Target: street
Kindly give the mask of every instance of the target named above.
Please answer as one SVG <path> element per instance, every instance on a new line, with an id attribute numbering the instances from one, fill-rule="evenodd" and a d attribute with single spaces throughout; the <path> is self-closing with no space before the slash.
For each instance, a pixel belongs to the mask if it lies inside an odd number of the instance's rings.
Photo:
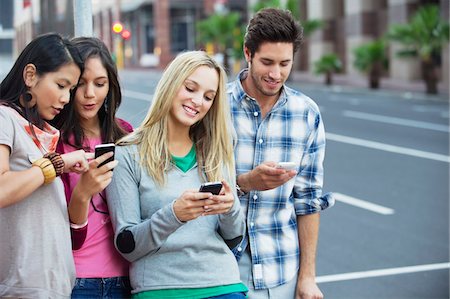
<path id="1" fill-rule="evenodd" d="M 317 258 L 317 281 L 326 298 L 449 298 L 449 107 L 445 97 L 431 97 L 405 92 L 369 91 L 362 89 L 340 88 L 291 82 L 287 84 L 300 90 L 317 102 L 321 110 L 327 134 L 327 149 L 325 163 L 325 192 L 331 191 L 336 193 L 337 201 L 334 207 L 322 213 Z M 125 70 L 120 72 L 124 98 L 118 115 L 138 126 L 147 113 L 154 90 L 160 75 L 157 71 Z"/>

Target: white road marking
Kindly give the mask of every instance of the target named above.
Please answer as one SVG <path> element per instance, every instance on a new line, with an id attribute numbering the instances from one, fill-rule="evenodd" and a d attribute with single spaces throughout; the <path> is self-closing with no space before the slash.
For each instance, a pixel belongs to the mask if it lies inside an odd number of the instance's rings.
<path id="1" fill-rule="evenodd" d="M 390 152 L 406 155 L 422 158 L 438 161 L 450 163 L 450 157 L 446 155 L 437 154 L 419 150 L 403 147 L 391 145 L 373 141 L 357 138 L 331 133 L 326 133 L 326 139 L 338 142 L 346 143 L 365 147 Z"/>
<path id="2" fill-rule="evenodd" d="M 366 201 L 353 197 L 336 192 L 333 192 L 334 195 L 336 200 L 344 203 L 358 207 L 364 209 L 380 214 L 385 215 L 390 215 L 394 214 L 394 210 L 390 208 L 386 207 Z"/>
<path id="3" fill-rule="evenodd" d="M 426 122 L 393 117 L 386 116 L 354 111 L 346 110 L 342 112 L 343 116 L 354 118 L 379 122 L 385 123 L 405 126 L 438 131 L 449 133 L 449 128 L 447 125 L 443 125 Z"/>
<path id="4" fill-rule="evenodd" d="M 424 112 L 429 113 L 429 112 L 433 113 L 437 113 L 443 110 L 442 109 L 442 108 L 436 106 L 422 105 L 413 105 L 412 108 L 413 111 L 420 112 Z"/>
<path id="5" fill-rule="evenodd" d="M 342 281 L 367 278 L 372 277 L 377 277 L 403 274 L 420 272 L 446 269 L 450 269 L 450 263 L 438 263 L 434 264 L 429 264 L 412 266 L 393 268 L 366 271 L 345 273 L 332 275 L 319 276 L 316 278 L 316 282 L 319 283 Z"/>
<path id="6" fill-rule="evenodd" d="M 150 94 L 138 92 L 135 91 L 122 89 L 122 96 L 126 97 L 131 98 L 142 100 L 150 102 L 152 100 L 153 96 L 153 94 Z"/>

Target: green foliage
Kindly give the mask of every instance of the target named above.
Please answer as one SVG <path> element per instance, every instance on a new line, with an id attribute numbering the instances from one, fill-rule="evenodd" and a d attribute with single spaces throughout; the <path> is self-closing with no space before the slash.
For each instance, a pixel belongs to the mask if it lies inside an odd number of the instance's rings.
<path id="1" fill-rule="evenodd" d="M 288 0 L 285 8 L 289 10 L 295 18 L 299 20 L 300 19 L 299 2 L 298 0 Z"/>
<path id="2" fill-rule="evenodd" d="M 434 57 L 439 56 L 443 45 L 449 41 L 449 23 L 440 18 L 439 10 L 438 6 L 429 4 L 419 8 L 408 24 L 396 25 L 391 26 L 388 33 L 388 37 L 393 40 L 397 41 L 405 47 L 400 51 L 401 55 L 410 55 L 419 56 L 422 60 L 429 61 Z"/>
<path id="3" fill-rule="evenodd" d="M 376 64 L 386 67 L 387 62 L 386 51 L 386 46 L 384 40 L 379 39 L 359 46 L 353 49 L 353 52 L 355 56 L 354 64 L 355 68 L 363 72 L 369 72 L 373 67 Z"/>
<path id="4" fill-rule="evenodd" d="M 254 4 L 252 9 L 254 13 L 255 13 L 264 8 L 283 8 L 280 1 L 278 0 L 260 0 Z"/>
<path id="5" fill-rule="evenodd" d="M 300 18 L 299 5 L 299 1 L 297 0 L 288 0 L 284 6 L 282 4 L 280 0 L 259 0 L 259 1 L 255 3 L 252 9 L 255 13 L 261 9 L 266 8 L 277 8 L 286 9 L 290 11 L 294 17 L 294 18 L 298 19 Z"/>
<path id="6" fill-rule="evenodd" d="M 342 63 L 338 56 L 336 54 L 333 53 L 324 55 L 318 60 L 314 63 L 314 71 L 316 74 L 320 74 L 338 72 L 342 69 Z"/>
<path id="7" fill-rule="evenodd" d="M 244 42 L 245 26 L 242 25 L 242 26 L 234 28 L 233 33 L 233 44 L 232 49 L 233 57 L 236 59 L 243 59 L 244 57 L 243 46 Z"/>
<path id="8" fill-rule="evenodd" d="M 198 39 L 199 43 L 207 43 L 211 42 L 217 44 L 222 51 L 232 47 L 235 36 L 233 33 L 235 29 L 239 27 L 239 13 L 235 12 L 231 12 L 224 14 L 214 14 L 207 18 L 197 23 Z"/>
<path id="9" fill-rule="evenodd" d="M 324 22 L 322 20 L 314 19 L 309 19 L 311 20 L 306 20 L 302 22 L 304 36 L 310 36 L 313 32 L 323 27 L 324 26 Z"/>

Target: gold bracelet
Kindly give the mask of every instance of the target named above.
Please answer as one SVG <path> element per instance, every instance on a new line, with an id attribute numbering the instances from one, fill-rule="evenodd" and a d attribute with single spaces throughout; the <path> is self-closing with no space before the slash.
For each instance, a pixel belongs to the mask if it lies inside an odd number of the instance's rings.
<path id="1" fill-rule="evenodd" d="M 50 184 L 56 177 L 56 173 L 55 168 L 49 158 L 40 158 L 32 163 L 33 166 L 38 166 L 41 170 L 44 176 L 44 185 Z"/>
<path id="2" fill-rule="evenodd" d="M 46 153 L 43 157 L 43 158 L 47 158 L 50 160 L 54 167 L 56 172 L 56 176 L 59 176 L 63 174 L 65 164 L 63 159 L 62 159 L 60 154 L 55 152 L 49 152 L 51 153 Z"/>

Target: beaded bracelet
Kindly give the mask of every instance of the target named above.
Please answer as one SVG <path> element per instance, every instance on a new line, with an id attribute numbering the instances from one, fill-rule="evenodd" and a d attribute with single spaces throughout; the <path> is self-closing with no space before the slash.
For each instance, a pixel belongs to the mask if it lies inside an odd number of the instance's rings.
<path id="1" fill-rule="evenodd" d="M 51 153 L 47 153 L 42 157 L 49 159 L 53 165 L 55 169 L 56 173 L 56 176 L 60 176 L 64 172 L 64 168 L 65 164 L 63 159 L 62 159 L 60 154 L 55 152 L 49 152 Z"/>
<path id="2" fill-rule="evenodd" d="M 56 177 L 56 172 L 54 167 L 50 159 L 46 158 L 40 158 L 32 163 L 33 166 L 38 166 L 41 170 L 44 176 L 44 183 L 45 185 L 51 183 Z"/>

